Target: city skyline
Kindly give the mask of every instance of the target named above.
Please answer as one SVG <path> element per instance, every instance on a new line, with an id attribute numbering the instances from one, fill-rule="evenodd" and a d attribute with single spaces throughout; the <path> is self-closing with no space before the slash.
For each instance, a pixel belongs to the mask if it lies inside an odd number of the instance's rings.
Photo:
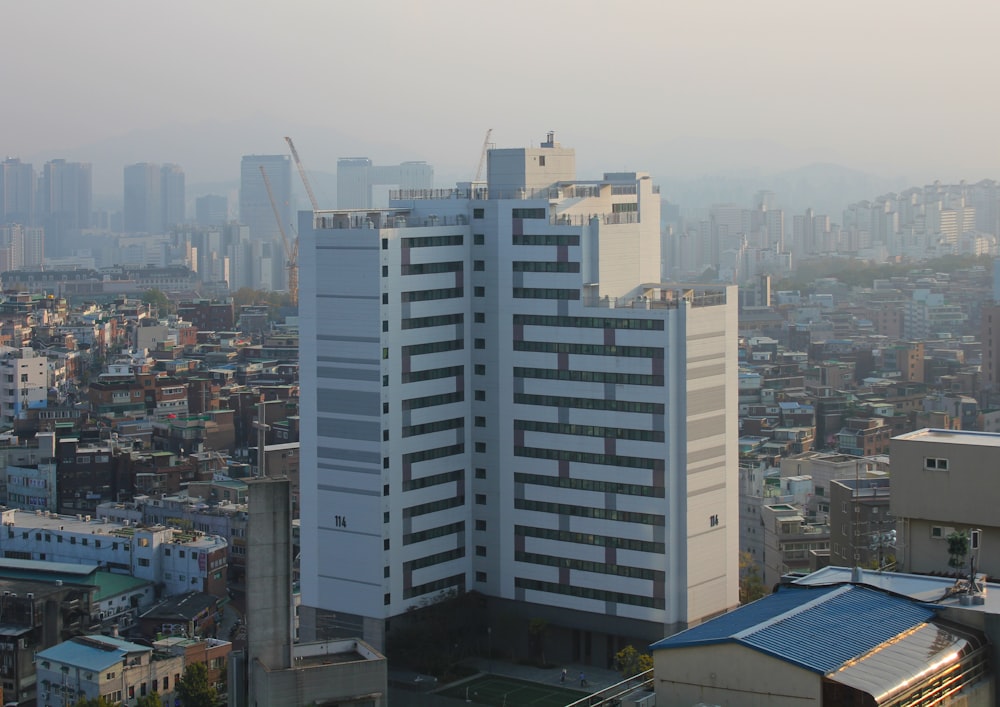
<path id="1" fill-rule="evenodd" d="M 993 137 L 989 118 L 997 100 L 980 86 L 978 72 L 959 69 L 989 64 L 992 28 L 1000 7 L 963 2 L 949 9 L 964 31 L 941 33 L 939 19 L 907 2 L 843 3 L 822 11 L 782 0 L 720 8 L 645 2 L 632 5 L 628 13 L 610 14 L 589 3 L 508 4 L 501 13 L 450 1 L 418 9 L 388 1 L 355 6 L 302 2 L 282 6 L 208 7 L 190 2 L 122 11 L 101 0 L 82 6 L 62 1 L 43 9 L 27 2 L 7 8 L 8 55 L 35 57 L 4 78 L 5 93 L 21 107 L 8 115 L 0 151 L 35 163 L 57 157 L 98 164 L 98 157 L 81 153 L 111 142 L 200 126 L 207 135 L 198 145 L 147 142 L 147 154 L 130 153 L 95 176 L 98 185 L 123 165 L 138 162 L 183 163 L 191 184 L 218 180 L 240 154 L 277 152 L 285 127 L 310 133 L 302 148 L 312 169 L 332 169 L 337 157 L 356 155 L 355 144 L 377 162 L 425 159 L 435 164 L 444 185 L 474 170 L 484 132 L 493 126 L 498 144 L 533 144 L 540 121 L 574 144 L 588 146 L 588 172 L 613 162 L 622 169 L 648 169 L 665 176 L 757 170 L 766 173 L 818 162 L 839 164 L 890 177 L 905 175 L 913 182 L 973 180 L 994 176 L 1000 161 L 983 148 Z M 148 47 L 149 27 L 194 46 L 266 46 L 268 51 L 194 52 L 189 56 Z M 947 101 L 922 100 L 939 87 L 963 98 L 960 113 Z M 568 49 L 583 44 L 595 52 L 579 62 L 566 60 Z M 315 83 L 315 73 L 332 69 L 336 91 Z M 236 152 L 222 138 L 240 132 L 249 138 Z M 33 45 L 43 29 L 51 51 L 39 55 Z M 530 51 L 509 51 L 510 35 Z M 620 101 L 630 105 L 627 120 L 613 106 Z"/>

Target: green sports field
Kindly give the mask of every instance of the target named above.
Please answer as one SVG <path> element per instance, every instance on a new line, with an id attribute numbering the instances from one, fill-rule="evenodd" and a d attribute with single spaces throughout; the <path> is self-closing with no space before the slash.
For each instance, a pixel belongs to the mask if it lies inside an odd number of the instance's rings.
<path id="1" fill-rule="evenodd" d="M 509 678 L 489 675 L 466 682 L 438 693 L 449 697 L 465 699 L 467 694 L 472 704 L 496 707 L 564 707 L 586 696 L 584 692 L 563 688 L 555 685 L 551 686 Z"/>

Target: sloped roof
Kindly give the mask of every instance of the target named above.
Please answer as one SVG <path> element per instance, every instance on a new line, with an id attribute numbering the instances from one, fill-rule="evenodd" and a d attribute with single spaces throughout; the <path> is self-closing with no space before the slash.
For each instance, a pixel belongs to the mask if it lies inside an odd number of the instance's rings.
<path id="1" fill-rule="evenodd" d="M 782 588 L 776 593 L 710 621 L 652 644 L 651 650 L 670 649 L 726 642 L 736 642 L 814 672 L 825 674 L 904 632 L 922 624 L 935 616 L 934 610 L 908 599 L 861 586 L 841 585 L 815 588 Z"/>
<path id="2" fill-rule="evenodd" d="M 130 653 L 151 653 L 152 649 L 120 639 L 101 635 L 78 637 L 58 644 L 38 653 L 38 660 L 50 660 L 92 671 L 98 672 L 122 663 L 123 659 Z"/>

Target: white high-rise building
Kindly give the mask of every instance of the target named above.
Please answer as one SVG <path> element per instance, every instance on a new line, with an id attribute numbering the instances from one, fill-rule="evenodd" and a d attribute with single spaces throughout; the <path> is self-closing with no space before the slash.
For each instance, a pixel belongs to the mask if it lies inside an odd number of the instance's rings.
<path id="1" fill-rule="evenodd" d="M 386 210 L 301 213 L 300 308 L 303 424 L 301 477 L 303 637 L 332 627 L 383 646 L 386 621 L 452 590 L 484 594 L 494 642 L 512 642 L 525 635 L 529 617 L 547 620 L 547 659 L 605 664 L 624 643 L 656 639 L 737 605 L 737 288 L 660 284 L 660 195 L 647 174 L 611 173 L 598 180 L 576 180 L 574 151 L 560 146 L 551 135 L 539 148 L 490 150 L 487 183 L 469 184 L 430 200 L 401 192 Z"/>

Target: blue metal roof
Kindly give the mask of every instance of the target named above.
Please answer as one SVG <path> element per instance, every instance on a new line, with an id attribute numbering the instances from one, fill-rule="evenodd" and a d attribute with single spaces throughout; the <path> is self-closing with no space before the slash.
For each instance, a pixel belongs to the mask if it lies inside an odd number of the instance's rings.
<path id="1" fill-rule="evenodd" d="M 126 655 L 137 652 L 153 652 L 150 648 L 120 639 L 101 635 L 94 635 L 67 640 L 38 653 L 37 660 L 49 660 L 91 671 L 99 672 L 121 663 Z M 101 643 L 107 648 L 101 648 Z"/>
<path id="2" fill-rule="evenodd" d="M 685 647 L 723 642 L 736 642 L 817 673 L 825 674 L 907 630 L 926 622 L 935 615 L 934 610 L 906 598 L 892 595 L 862 586 L 842 585 L 817 588 L 806 592 L 793 588 L 782 588 L 776 593 L 701 625 L 654 643 L 650 650 Z"/>

